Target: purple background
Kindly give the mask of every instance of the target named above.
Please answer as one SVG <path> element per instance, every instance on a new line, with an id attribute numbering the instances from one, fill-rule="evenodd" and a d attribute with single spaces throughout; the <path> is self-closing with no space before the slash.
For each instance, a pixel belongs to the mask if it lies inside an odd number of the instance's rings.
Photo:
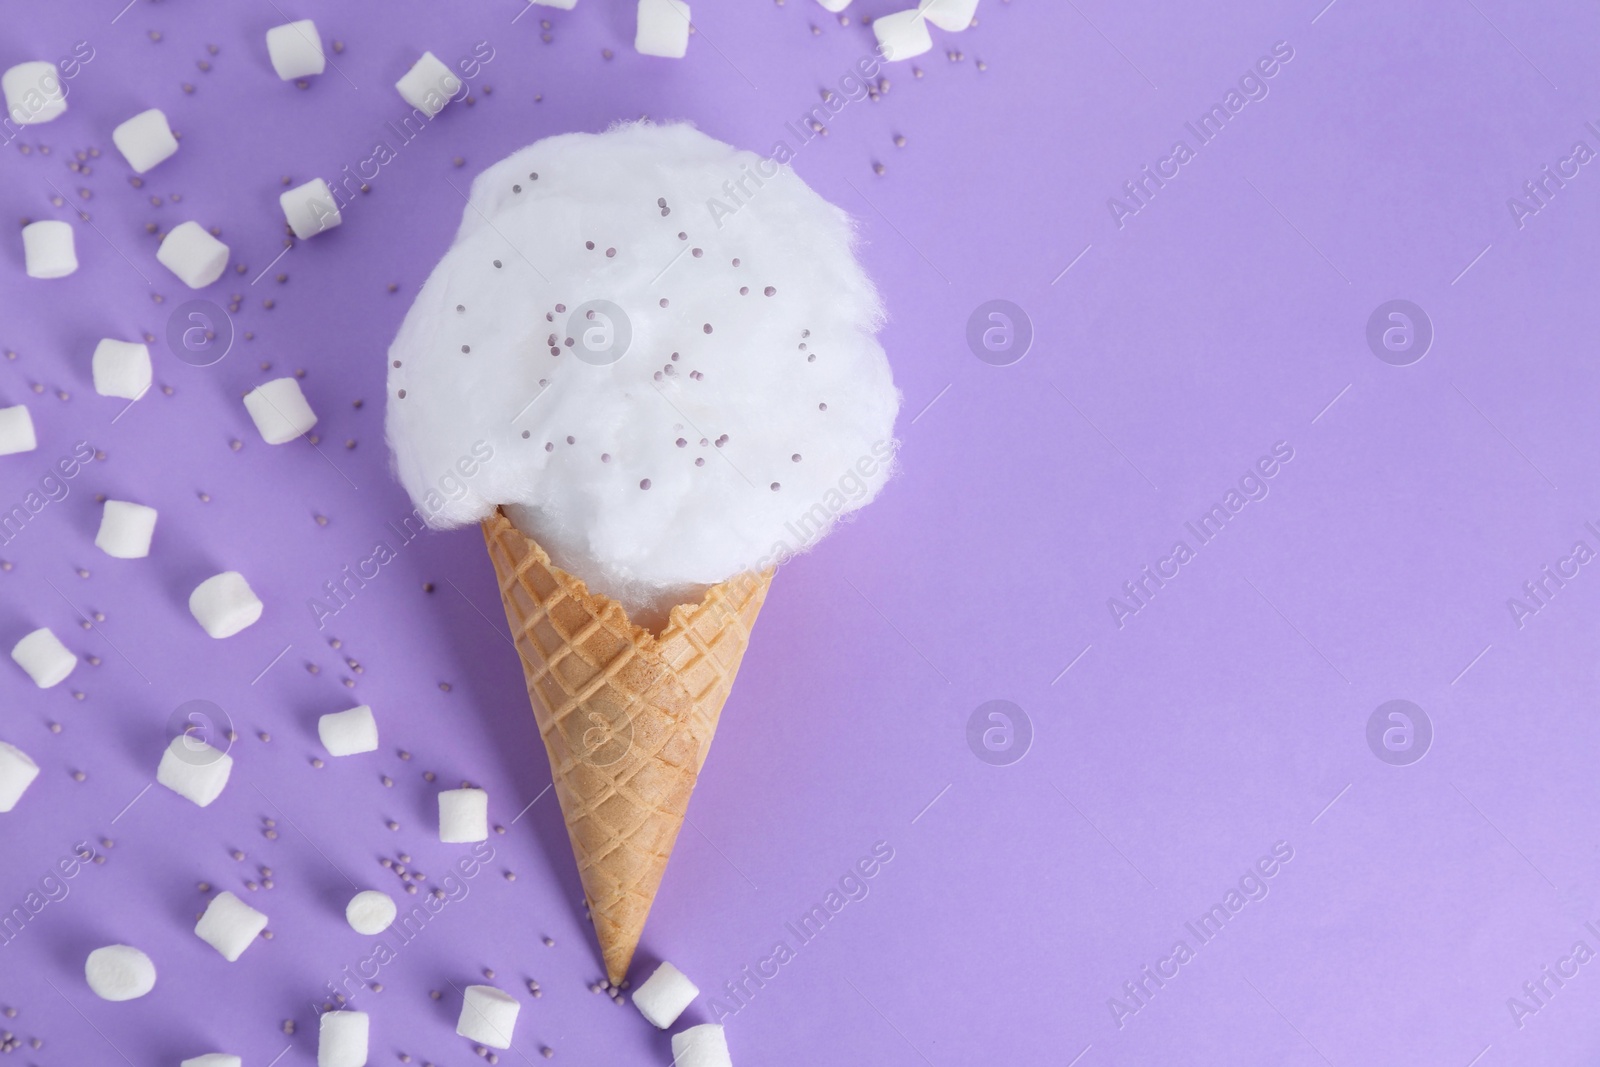
<path id="1" fill-rule="evenodd" d="M 905 396 L 902 473 L 872 508 L 778 576 L 648 928 L 639 961 L 670 957 L 712 995 L 758 960 L 878 840 L 895 859 L 726 1024 L 741 1064 L 1579 1064 L 1600 1054 L 1600 962 L 1589 962 L 1519 1027 L 1506 1003 L 1600 925 L 1594 563 L 1519 629 L 1505 602 L 1600 523 L 1594 243 L 1600 236 L 1600 175 L 1590 163 L 1519 229 L 1506 201 L 1600 125 L 1599 13 L 1583 3 L 1112 3 L 983 0 L 978 25 L 887 71 L 883 98 L 850 103 L 794 162 L 804 179 L 857 217 L 892 317 L 883 337 Z M 557 807 L 548 773 L 476 529 L 415 541 L 319 633 L 304 603 L 409 510 L 382 444 L 383 354 L 414 292 L 456 228 L 472 174 L 532 139 L 630 117 L 691 118 L 713 136 L 762 152 L 873 44 L 859 17 L 893 10 L 896 0 L 856 0 L 847 26 L 809 0 L 695 0 L 698 33 L 682 63 L 635 55 L 631 3 L 584 0 L 570 13 L 499 0 L 247 4 L 98 0 L 11 12 L 0 67 L 93 46 L 61 120 L 28 129 L 0 153 L 5 215 L 76 220 L 80 271 L 62 282 L 25 279 L 19 238 L 0 242 L 0 403 L 30 405 L 40 449 L 0 459 L 0 503 L 8 509 L 81 439 L 106 453 L 0 551 L 0 646 L 46 624 L 89 662 L 47 693 L 0 662 L 0 736 L 36 757 L 43 774 L 1 828 L 0 909 L 10 910 L 78 840 L 106 854 L 0 949 L 0 1027 L 46 1042 L 20 1062 L 164 1064 L 219 1048 L 258 1066 L 312 1062 L 324 984 L 371 952 L 341 917 L 352 886 L 398 889 L 378 858 L 407 851 L 431 888 L 461 849 L 436 842 L 434 791 L 468 778 L 490 790 L 496 857 L 354 1003 L 373 1014 L 372 1062 L 468 1063 L 455 992 L 489 968 L 526 1004 L 508 1062 L 668 1063 L 668 1038 L 585 987 L 601 974 Z M 156 390 L 130 408 L 93 394 L 88 361 L 97 338 L 158 335 L 188 292 L 154 260 L 155 235 L 190 217 L 219 228 L 241 265 L 203 296 L 241 299 L 234 350 L 212 368 L 187 366 L 156 343 Z M 406 110 L 391 86 L 424 47 L 453 62 L 483 39 L 495 50 L 467 105 L 453 104 L 379 176 L 334 232 L 281 252 L 280 178 L 334 177 Z M 175 707 L 214 700 L 237 724 L 233 783 L 205 811 L 150 783 Z M 1295 450 L 1269 489 L 1120 629 L 1106 604 L 1280 440 Z M 1295 53 L 1253 102 L 1120 229 L 1106 204 L 1280 40 Z M 319 444 L 263 445 L 238 398 L 258 382 L 303 368 Z M 191 934 L 204 880 L 266 911 L 274 936 L 229 965 Z M 199 579 L 241 569 L 268 604 L 261 623 L 223 643 L 205 637 L 185 609 Z M 304 92 L 272 75 L 262 34 L 285 17 L 309 17 L 346 48 Z M 118 940 L 143 946 L 162 972 L 151 996 L 121 1005 L 96 1000 L 81 977 L 87 951 Z M 1367 349 L 1367 316 L 1391 297 L 1421 304 L 1437 334 L 1421 362 L 1395 368 Z M 967 349 L 967 316 L 993 297 L 1025 308 L 1037 337 L 1015 366 L 988 366 Z M 135 190 L 109 131 L 150 105 L 167 110 L 183 148 Z M 1367 747 L 1367 717 L 1395 697 L 1425 708 L 1436 736 L 1420 763 L 1391 767 Z M 151 558 L 119 562 L 93 549 L 101 493 L 162 509 Z M 967 718 L 992 698 L 1020 704 L 1035 732 L 1026 759 L 991 767 L 968 750 Z M 382 749 L 315 768 L 317 716 L 362 701 L 377 709 Z M 1184 930 L 1280 840 L 1294 856 L 1209 945 Z M 1196 956 L 1120 1026 L 1108 1002 L 1182 938 Z M 274 889 L 242 889 L 267 864 Z"/>

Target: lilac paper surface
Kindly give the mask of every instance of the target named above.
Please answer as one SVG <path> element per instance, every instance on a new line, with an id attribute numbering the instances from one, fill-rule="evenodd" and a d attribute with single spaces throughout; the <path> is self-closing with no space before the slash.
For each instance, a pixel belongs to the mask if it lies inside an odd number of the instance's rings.
<path id="1" fill-rule="evenodd" d="M 803 146 L 800 119 L 874 44 L 862 20 L 895 5 L 859 0 L 841 21 L 810 1 L 694 4 L 697 33 L 681 63 L 635 55 L 632 5 L 586 0 L 570 13 L 503 2 L 215 5 L 98 0 L 11 12 L 0 67 L 87 50 L 60 120 L 7 133 L 0 197 L 10 218 L 71 220 L 82 268 L 60 282 L 26 279 L 19 236 L 0 243 L 0 403 L 30 407 L 40 447 L 0 459 L 0 505 L 19 505 L 78 440 L 104 451 L 0 546 L 0 645 L 49 625 L 81 660 L 65 684 L 40 692 L 9 662 L 0 669 L 0 737 L 34 756 L 43 773 L 0 827 L 0 1001 L 25 1063 L 167 1063 L 221 1049 L 255 1065 L 313 1062 L 317 1008 L 345 978 L 372 1020 L 372 1062 L 469 1063 L 454 1024 L 465 985 L 490 980 L 523 1000 L 512 1062 L 666 1064 L 669 1038 L 587 988 L 601 973 L 542 750 L 477 531 L 397 538 L 410 504 L 388 475 L 382 432 L 384 351 L 414 292 L 455 231 L 473 173 L 530 140 L 648 113 L 762 152 L 785 139 L 803 178 L 854 215 L 892 316 L 883 336 L 905 396 L 903 471 L 873 507 L 778 575 L 647 929 L 634 974 L 668 957 L 705 991 L 684 1020 L 723 1019 L 737 1064 L 1580 1064 L 1600 1049 L 1597 656 L 1596 302 L 1592 247 L 1600 231 L 1595 10 L 1579 3 L 1129 5 L 983 0 L 975 27 L 885 71 L 882 98 L 850 100 Z M 384 963 L 342 917 L 355 889 L 380 888 L 416 905 L 467 850 L 437 842 L 435 792 L 468 780 L 490 791 L 493 856 Z M 192 295 L 154 261 L 155 235 L 189 218 L 219 229 L 243 267 L 198 296 L 238 307 L 232 350 L 212 367 L 183 363 L 164 342 L 169 315 Z M 238 732 L 232 783 L 203 811 L 151 781 L 163 746 L 193 699 L 220 705 Z M 398 145 L 335 230 L 283 253 L 282 184 L 360 170 L 381 138 Z M 424 48 L 452 63 L 490 47 L 471 94 L 399 146 L 396 81 Z M 263 445 L 239 399 L 259 382 L 303 370 L 318 444 Z M 222 569 L 240 569 L 267 604 L 259 624 L 217 643 L 187 615 L 188 591 Z M 152 335 L 157 389 L 131 406 L 94 395 L 88 361 L 98 338 Z M 267 913 L 272 934 L 230 965 L 191 933 L 206 882 Z M 272 74 L 263 34 L 286 17 L 310 17 L 343 48 L 303 91 Z M 88 992 L 81 964 L 94 946 L 138 944 L 161 974 L 149 997 L 110 1005 Z M 183 146 L 134 189 L 109 130 L 147 106 L 165 109 Z M 101 494 L 161 509 L 150 558 L 114 561 L 93 548 Z M 379 751 L 335 760 L 317 743 L 316 717 L 363 702 L 378 715 Z M 307 603 L 382 540 L 396 555 L 320 628 Z M 852 894 L 809 940 L 790 928 L 842 883 Z M 59 883 L 43 879 L 81 841 L 106 858 Z M 408 898 L 380 859 L 404 853 L 423 893 Z M 893 856 L 867 881 L 844 880 L 876 848 Z M 968 319 L 991 299 L 1020 307 L 1001 320 Z M 1008 720 L 973 716 L 994 700 L 1013 702 Z"/>

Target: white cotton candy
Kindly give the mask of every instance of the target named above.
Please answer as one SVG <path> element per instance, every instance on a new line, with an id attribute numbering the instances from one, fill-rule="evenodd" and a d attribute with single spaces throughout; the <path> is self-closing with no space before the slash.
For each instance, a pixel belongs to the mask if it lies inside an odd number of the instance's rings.
<path id="1" fill-rule="evenodd" d="M 99 395 L 134 400 L 142 396 L 152 383 L 152 366 L 148 347 L 141 343 L 127 342 L 111 339 L 101 339 L 95 348 L 91 366 L 95 390 Z"/>
<path id="2" fill-rule="evenodd" d="M 152 108 L 138 114 L 118 125 L 112 132 L 113 143 L 136 173 L 143 174 L 174 154 L 179 146 L 162 110 Z"/>
<path id="3" fill-rule="evenodd" d="M 716 1024 L 703 1024 L 686 1029 L 672 1036 L 673 1067 L 733 1067 L 723 1026 Z"/>
<path id="4" fill-rule="evenodd" d="M 296 237 L 303 240 L 340 225 L 343 220 L 329 185 L 322 178 L 317 178 L 280 194 L 280 206 Z"/>
<path id="5" fill-rule="evenodd" d="M 651 1024 L 660 1029 L 668 1029 L 700 992 L 692 981 L 670 962 L 663 961 L 645 982 L 634 991 L 632 998 L 639 1011 Z"/>
<path id="6" fill-rule="evenodd" d="M 279 78 L 287 82 L 324 72 L 326 59 L 314 20 L 305 19 L 273 27 L 266 32 L 266 40 L 270 61 Z"/>
<path id="7" fill-rule="evenodd" d="M 85 976 L 90 989 L 101 999 L 114 1002 L 126 1001 L 144 996 L 153 989 L 156 979 L 156 969 L 149 956 L 139 949 L 125 945 L 112 945 L 93 950 L 86 959 Z"/>
<path id="8" fill-rule="evenodd" d="M 4 97 L 8 116 L 15 125 L 33 125 L 49 122 L 67 111 L 66 88 L 54 64 L 43 61 L 31 61 L 18 64 L 6 70 L 0 77 L 0 91 Z"/>
<path id="9" fill-rule="evenodd" d="M 96 546 L 113 558 L 124 559 L 148 557 L 158 513 L 155 508 L 126 501 L 107 500 L 103 506 L 102 519 L 95 541 Z"/>
<path id="10" fill-rule="evenodd" d="M 213 747 L 191 734 L 185 733 L 173 738 L 164 751 L 157 770 L 157 782 L 203 808 L 214 802 L 224 789 L 230 777 L 233 760 L 227 753 Z"/>
<path id="11" fill-rule="evenodd" d="M 195 221 L 186 221 L 173 228 L 162 241 L 157 251 L 157 259 L 191 289 L 201 289 L 215 282 L 226 268 L 229 257 L 229 248 Z"/>
<path id="12" fill-rule="evenodd" d="M 345 914 L 348 924 L 358 933 L 370 936 L 380 934 L 392 924 L 397 914 L 397 908 L 392 898 L 377 890 L 366 890 L 355 895 L 347 905 Z"/>
<path id="13" fill-rule="evenodd" d="M 44 220 L 29 224 L 22 229 L 26 274 L 35 279 L 54 279 L 68 276 L 78 269 L 73 228 L 69 223 L 58 220 Z"/>
<path id="14" fill-rule="evenodd" d="M 228 571 L 214 576 L 204 581 L 190 594 L 189 606 L 190 612 L 212 638 L 220 639 L 232 636 L 256 622 L 265 608 L 240 572 Z"/>
<path id="15" fill-rule="evenodd" d="M 976 11 L 978 0 L 920 0 L 919 9 L 927 21 L 944 31 L 957 32 L 965 30 L 970 26 Z"/>
<path id="16" fill-rule="evenodd" d="M 245 950 L 257 939 L 268 923 L 268 916 L 245 903 L 233 893 L 224 890 L 212 899 L 195 928 L 196 935 L 214 948 L 229 962 L 235 962 Z"/>
<path id="17" fill-rule="evenodd" d="M 354 1011 L 328 1011 L 320 1015 L 317 1057 L 318 1067 L 364 1067 L 368 1058 L 369 1030 L 369 1017 L 366 1013 Z"/>
<path id="18" fill-rule="evenodd" d="M 26 406 L 21 404 L 10 407 L 0 408 L 0 456 L 32 451 L 38 447 L 30 412 Z"/>
<path id="19" fill-rule="evenodd" d="M 341 712 L 325 714 L 319 718 L 318 727 L 319 739 L 332 756 L 344 756 L 374 751 L 378 746 L 378 735 L 377 726 L 370 706 L 363 705 Z"/>
<path id="20" fill-rule="evenodd" d="M 485 1046 L 498 1049 L 512 1048 L 512 1035 L 521 1004 L 512 996 L 494 987 L 485 985 L 469 985 L 464 992 L 464 998 L 456 1030 L 457 1034 Z"/>
<path id="21" fill-rule="evenodd" d="M 0 742 L 0 814 L 12 811 L 26 790 L 40 773 L 38 765 L 25 753 L 8 743 Z"/>
<path id="22" fill-rule="evenodd" d="M 841 516 L 870 502 L 890 475 L 899 398 L 876 333 L 882 313 L 875 289 L 854 257 L 852 222 L 791 172 L 681 125 L 628 124 L 606 133 L 558 135 L 516 153 L 478 176 L 455 243 L 424 285 L 390 350 L 387 432 L 400 479 L 432 526 L 450 527 L 484 519 L 500 504 L 559 564 L 637 613 L 649 614 L 702 587 L 808 549 Z M 491 454 L 470 479 L 453 474 L 460 459 Z M 620 311 L 600 307 L 588 319 L 585 304 L 601 299 Z"/>
<path id="23" fill-rule="evenodd" d="M 430 117 L 437 115 L 461 87 L 462 83 L 450 68 L 430 52 L 425 52 L 395 86 L 404 100 Z"/>
<path id="24" fill-rule="evenodd" d="M 872 23 L 872 29 L 881 47 L 881 54 L 886 61 L 901 61 L 923 54 L 932 49 L 932 39 L 924 15 L 919 10 L 906 10 L 876 17 Z"/>
<path id="25" fill-rule="evenodd" d="M 39 689 L 50 688 L 58 684 L 71 674 L 76 664 L 76 658 L 53 633 L 49 628 L 39 628 L 29 633 L 16 643 L 11 652 L 12 659 L 25 670 Z"/>
<path id="26" fill-rule="evenodd" d="M 297 380 L 291 376 L 267 381 L 244 396 L 244 404 L 265 443 L 272 445 L 288 443 L 308 432 L 317 422 L 317 418 L 305 397 Z"/>
<path id="27" fill-rule="evenodd" d="M 180 1061 L 180 1067 L 242 1067 L 242 1058 L 236 1055 L 221 1053 L 209 1053 Z"/>
<path id="28" fill-rule="evenodd" d="M 638 52 L 645 55 L 670 58 L 683 58 L 686 53 L 690 31 L 690 5 L 682 0 L 638 0 L 635 47 Z"/>
<path id="29" fill-rule="evenodd" d="M 440 817 L 440 841 L 446 843 L 464 843 L 484 841 L 488 836 L 487 815 L 487 794 L 484 790 L 472 788 L 441 791 L 438 798 Z"/>

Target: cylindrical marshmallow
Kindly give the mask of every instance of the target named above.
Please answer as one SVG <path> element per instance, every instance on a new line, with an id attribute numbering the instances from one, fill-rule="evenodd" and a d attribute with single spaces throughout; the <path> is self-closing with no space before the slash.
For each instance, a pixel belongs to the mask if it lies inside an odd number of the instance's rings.
<path id="1" fill-rule="evenodd" d="M 488 833 L 487 818 L 487 792 L 473 787 L 443 791 L 439 794 L 440 830 L 440 841 L 446 843 L 467 843 L 487 840 Z"/>
<path id="2" fill-rule="evenodd" d="M 824 9 L 832 13 L 838 13 L 843 11 L 849 4 L 852 0 L 817 0 Z"/>
<path id="3" fill-rule="evenodd" d="M 358 933 L 370 936 L 380 934 L 392 924 L 397 914 L 397 908 L 392 898 L 378 890 L 366 890 L 355 895 L 347 905 L 345 913 L 349 925 Z"/>
<path id="4" fill-rule="evenodd" d="M 96 346 L 92 359 L 92 373 L 95 390 L 99 395 L 134 400 L 142 396 L 150 387 L 152 380 L 152 366 L 148 347 L 141 343 L 127 342 L 111 339 L 102 339 Z"/>
<path id="5" fill-rule="evenodd" d="M 32 61 L 15 65 L 0 75 L 0 92 L 4 95 L 7 111 L 12 122 L 18 125 L 31 125 L 49 122 L 67 111 L 66 88 L 55 65 L 45 61 Z"/>
<path id="6" fill-rule="evenodd" d="M 59 220 L 43 220 L 26 225 L 22 230 L 26 271 L 29 277 L 40 279 L 53 279 L 67 276 L 77 271 L 78 263 L 75 251 L 74 232 L 70 224 Z"/>
<path id="7" fill-rule="evenodd" d="M 229 962 L 234 962 L 257 939 L 268 923 L 268 916 L 246 904 L 231 892 L 224 891 L 212 899 L 195 928 L 196 935 L 214 948 Z"/>
<path id="8" fill-rule="evenodd" d="M 144 996 L 153 989 L 156 979 L 156 969 L 149 956 L 137 948 L 120 944 L 98 948 L 90 953 L 85 964 L 85 975 L 90 989 L 102 999 L 115 1002 L 129 1000 Z"/>
<path id="9" fill-rule="evenodd" d="M 46 626 L 31 632 L 22 638 L 12 649 L 11 656 L 30 676 L 40 689 L 54 687 L 71 674 L 76 665 L 76 658 Z"/>
<path id="10" fill-rule="evenodd" d="M 362 705 L 342 712 L 326 714 L 320 717 L 318 723 L 319 738 L 329 753 L 334 756 L 345 756 L 374 751 L 378 746 L 378 731 L 370 706 Z"/>
<path id="11" fill-rule="evenodd" d="M 143 174 L 176 153 L 179 146 L 165 115 L 160 109 L 151 108 L 136 115 L 115 127 L 112 133 L 113 143 L 136 173 Z"/>
<path id="12" fill-rule="evenodd" d="M 180 1061 L 180 1067 L 242 1067 L 242 1058 L 236 1055 L 220 1053 L 209 1053 Z"/>
<path id="13" fill-rule="evenodd" d="M 217 639 L 233 636 L 257 621 L 263 612 L 263 605 L 253 592 L 243 575 L 235 571 L 228 571 L 209 578 L 196 587 L 189 599 L 189 608 L 192 614 L 210 636 Z"/>
<path id="14" fill-rule="evenodd" d="M 941 29 L 950 32 L 959 32 L 969 28 L 975 15 L 978 0 L 920 0 L 919 9 L 928 22 Z"/>
<path id="15" fill-rule="evenodd" d="M 327 62 L 314 20 L 305 19 L 270 28 L 266 34 L 266 42 L 271 63 L 279 78 L 286 81 L 323 73 Z"/>
<path id="16" fill-rule="evenodd" d="M 886 61 L 902 61 L 924 53 L 932 49 L 932 40 L 922 13 L 916 10 L 904 10 L 874 18 L 872 28 L 880 46 L 880 53 Z"/>
<path id="17" fill-rule="evenodd" d="M 227 753 L 213 747 L 191 734 L 185 733 L 172 739 L 165 750 L 158 766 L 157 782 L 202 807 L 209 806 L 222 792 L 230 777 L 233 760 Z"/>
<path id="18" fill-rule="evenodd" d="M 369 1017 L 366 1013 L 354 1011 L 328 1011 L 320 1015 L 317 1057 L 318 1067 L 364 1067 L 368 1058 Z"/>
<path id="19" fill-rule="evenodd" d="M 296 439 L 310 430 L 317 423 L 317 418 L 306 399 L 297 380 L 291 376 L 267 381 L 244 396 L 244 403 L 265 443 L 272 445 L 283 444 Z"/>
<path id="20" fill-rule="evenodd" d="M 640 1013 L 653 1025 L 662 1030 L 670 1027 L 700 992 L 690 979 L 669 962 L 663 961 L 652 974 L 633 994 L 632 998 Z"/>
<path id="21" fill-rule="evenodd" d="M 280 206 L 296 237 L 303 240 L 340 225 L 342 218 L 330 187 L 322 178 L 316 178 L 304 184 L 280 194 Z"/>
<path id="22" fill-rule="evenodd" d="M 40 773 L 38 766 L 27 754 L 7 743 L 0 741 L 0 813 L 7 813 L 14 809 L 23 794 Z"/>
<path id="23" fill-rule="evenodd" d="M 454 95 L 461 90 L 462 82 L 449 68 L 431 52 L 426 52 L 396 84 L 396 88 L 405 101 L 431 118 L 439 113 Z"/>
<path id="24" fill-rule="evenodd" d="M 192 289 L 201 289 L 215 282 L 227 267 L 230 249 L 196 221 L 186 221 L 173 228 L 162 241 L 157 252 L 158 261 Z"/>
<path id="25" fill-rule="evenodd" d="M 703 1024 L 692 1027 L 673 1035 L 671 1041 L 674 1067 L 733 1067 L 727 1044 L 723 1026 L 716 1024 Z"/>
<path id="26" fill-rule="evenodd" d="M 38 446 L 29 409 L 24 405 L 16 405 L 11 407 L 0 408 L 0 455 L 6 455 L 32 451 Z"/>
<path id="27" fill-rule="evenodd" d="M 638 0 L 635 47 L 640 54 L 669 58 L 683 58 L 687 49 L 690 27 L 690 5 L 682 0 Z"/>
<path id="28" fill-rule="evenodd" d="M 544 6 L 566 10 L 570 10 L 575 7 L 577 0 L 532 0 L 533 3 Z"/>
<path id="29" fill-rule="evenodd" d="M 132 559 L 148 557 L 158 513 L 156 509 L 131 502 L 108 500 L 104 504 L 101 523 L 94 544 L 109 556 L 120 559 Z"/>
<path id="30" fill-rule="evenodd" d="M 513 997 L 495 987 L 484 985 L 471 985 L 466 988 L 461 1012 L 458 1019 L 457 1034 L 482 1045 L 498 1049 L 509 1049 L 512 1045 L 512 1034 L 521 1004 Z"/>

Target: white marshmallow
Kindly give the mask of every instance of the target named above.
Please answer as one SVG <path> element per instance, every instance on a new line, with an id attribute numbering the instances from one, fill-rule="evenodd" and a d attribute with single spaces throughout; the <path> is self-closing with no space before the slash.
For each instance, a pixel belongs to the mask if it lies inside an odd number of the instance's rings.
<path id="1" fill-rule="evenodd" d="M 92 359 L 92 372 L 95 390 L 99 395 L 134 400 L 140 398 L 150 387 L 152 380 L 152 366 L 148 347 L 143 344 L 103 338 L 96 346 Z"/>
<path id="2" fill-rule="evenodd" d="M 32 451 L 38 446 L 29 410 L 25 405 L 18 405 L 0 409 L 0 456 Z"/>
<path id="3" fill-rule="evenodd" d="M 85 965 L 85 976 L 92 991 L 102 999 L 115 1002 L 131 1000 L 144 996 L 153 989 L 156 979 L 156 969 L 149 956 L 137 948 L 118 944 L 96 949 L 88 955 Z"/>
<path id="4" fill-rule="evenodd" d="M 364 1067 L 368 1060 L 369 1017 L 366 1013 L 354 1011 L 328 1011 L 320 1015 L 317 1057 L 318 1067 Z"/>
<path id="5" fill-rule="evenodd" d="M 670 1027 L 700 992 L 690 979 L 669 962 L 663 961 L 647 980 L 634 992 L 632 998 L 639 1011 L 652 1025 L 663 1030 Z"/>
<path id="6" fill-rule="evenodd" d="M 484 790 L 472 788 L 441 791 L 439 795 L 440 827 L 440 841 L 446 843 L 464 843 L 484 841 L 488 837 L 487 814 L 488 797 Z"/>
<path id="7" fill-rule="evenodd" d="M 378 731 L 370 706 L 362 705 L 342 712 L 325 714 L 320 717 L 318 723 L 319 738 L 329 753 L 334 756 L 345 756 L 374 751 L 378 746 Z"/>
<path id="8" fill-rule="evenodd" d="M 158 513 L 156 509 L 131 502 L 108 500 L 104 504 L 101 523 L 94 544 L 109 556 L 120 559 L 144 558 L 148 556 Z"/>
<path id="9" fill-rule="evenodd" d="M 347 905 L 345 913 L 348 923 L 357 933 L 370 936 L 380 934 L 392 924 L 397 914 L 397 908 L 392 898 L 377 890 L 366 890 L 355 895 Z"/>
<path id="10" fill-rule="evenodd" d="M 396 87 L 403 99 L 417 109 L 422 111 L 430 118 L 438 114 L 455 94 L 460 91 L 462 83 L 449 67 L 430 52 L 426 52 L 397 83 Z"/>
<path id="11" fill-rule="evenodd" d="M 702 1023 L 673 1035 L 671 1041 L 674 1067 L 733 1067 L 727 1044 L 723 1025 Z"/>
<path id="12" fill-rule="evenodd" d="M 15 65 L 0 75 L 0 90 L 4 96 L 7 110 L 12 122 L 18 125 L 29 125 L 45 123 L 58 117 L 67 110 L 66 88 L 54 64 L 42 61 L 32 61 Z"/>
<path id="13" fill-rule="evenodd" d="M 55 686 L 71 674 L 76 665 L 76 658 L 46 626 L 31 632 L 18 641 L 10 655 L 30 676 L 38 687 L 43 689 Z"/>
<path id="14" fill-rule="evenodd" d="M 282 80 L 289 81 L 323 73 L 326 65 L 326 58 L 314 20 L 305 19 L 274 27 L 266 32 L 266 41 L 270 60 L 275 71 Z"/>
<path id="15" fill-rule="evenodd" d="M 280 206 L 296 237 L 304 240 L 341 224 L 342 218 L 330 188 L 323 179 L 317 178 L 279 195 Z"/>
<path id="16" fill-rule="evenodd" d="M 532 0 L 532 2 L 541 6 L 546 6 L 559 9 L 570 10 L 575 7 L 577 0 Z"/>
<path id="17" fill-rule="evenodd" d="M 267 926 L 268 918 L 265 914 L 249 906 L 232 893 L 225 890 L 213 898 L 195 928 L 195 934 L 214 948 L 229 962 L 235 962 Z"/>
<path id="18" fill-rule="evenodd" d="M 77 271 L 78 263 L 75 251 L 74 232 L 70 224 L 59 220 L 43 220 L 26 225 L 22 231 L 26 270 L 29 277 L 40 279 L 53 279 L 67 276 Z"/>
<path id="19" fill-rule="evenodd" d="M 23 794 L 40 772 L 38 766 L 29 756 L 13 746 L 0 741 L 0 813 L 7 813 L 14 809 Z"/>
<path id="20" fill-rule="evenodd" d="M 230 777 L 233 760 L 228 754 L 211 746 L 195 736 L 185 733 L 174 737 L 165 750 L 158 766 L 157 782 L 203 808 L 211 804 L 222 792 Z"/>
<path id="21" fill-rule="evenodd" d="M 521 1004 L 513 997 L 495 987 L 484 985 L 470 985 L 465 990 L 463 1003 L 456 1030 L 457 1034 L 482 1045 L 498 1049 L 510 1049 L 512 1044 L 512 1034 Z"/>
<path id="22" fill-rule="evenodd" d="M 242 1060 L 239 1056 L 221 1053 L 208 1053 L 200 1056 L 181 1061 L 180 1067 L 242 1067 Z"/>
<path id="23" fill-rule="evenodd" d="M 852 0 L 818 0 L 822 7 L 829 12 L 836 13 L 842 12 L 849 4 Z"/>
<path id="24" fill-rule="evenodd" d="M 162 241 L 157 252 L 157 259 L 191 289 L 201 289 L 215 282 L 227 267 L 230 252 L 228 246 L 212 235 L 196 221 L 186 221 L 173 228 Z"/>
<path id="25" fill-rule="evenodd" d="M 932 49 L 932 40 L 925 19 L 919 10 L 905 10 L 875 18 L 872 23 L 872 29 L 881 47 L 881 53 L 886 61 L 901 61 L 924 53 Z"/>
<path id="26" fill-rule="evenodd" d="M 317 417 L 306 400 L 297 380 L 291 376 L 265 382 L 244 396 L 244 403 L 265 443 L 272 445 L 283 444 L 298 438 L 310 430 L 317 423 Z"/>
<path id="27" fill-rule="evenodd" d="M 682 0 L 638 0 L 635 48 L 640 54 L 670 58 L 683 58 L 686 53 L 690 31 L 690 5 Z"/>
<path id="28" fill-rule="evenodd" d="M 233 636 L 257 621 L 262 614 L 263 604 L 254 594 L 243 575 L 235 571 L 228 571 L 209 578 L 196 587 L 189 599 L 189 608 L 192 614 L 211 637 L 221 639 Z"/>
<path id="29" fill-rule="evenodd" d="M 965 30 L 970 26 L 976 11 L 978 0 L 920 0 L 919 9 L 926 20 L 941 29 L 950 32 L 957 32 Z"/>
<path id="30" fill-rule="evenodd" d="M 152 108 L 138 114 L 116 126 L 112 133 L 113 143 L 136 173 L 143 174 L 176 153 L 179 144 L 172 132 L 165 114 L 159 109 Z"/>

